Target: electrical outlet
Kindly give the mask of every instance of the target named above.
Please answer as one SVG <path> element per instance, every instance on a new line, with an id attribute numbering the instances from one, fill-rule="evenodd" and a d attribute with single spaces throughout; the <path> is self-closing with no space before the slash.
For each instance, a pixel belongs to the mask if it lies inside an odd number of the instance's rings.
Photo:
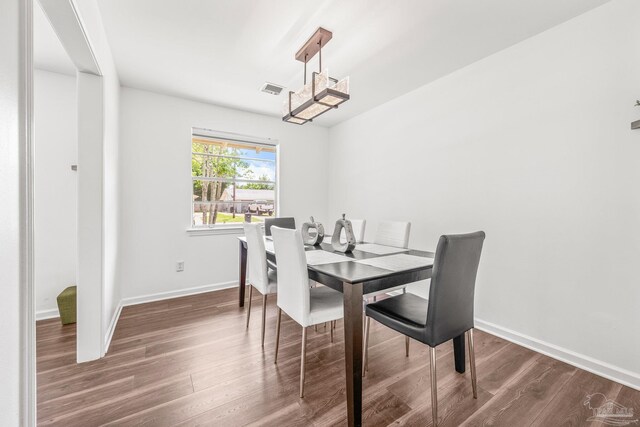
<path id="1" fill-rule="evenodd" d="M 176 264 L 176 270 L 177 272 L 181 272 L 184 271 L 184 261 L 178 261 Z"/>

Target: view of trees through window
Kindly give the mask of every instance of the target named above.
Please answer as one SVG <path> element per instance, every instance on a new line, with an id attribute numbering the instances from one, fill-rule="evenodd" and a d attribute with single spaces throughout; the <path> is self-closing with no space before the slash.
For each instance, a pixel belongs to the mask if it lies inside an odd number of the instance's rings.
<path id="1" fill-rule="evenodd" d="M 266 217 L 274 216 L 276 212 L 275 196 L 276 186 L 276 150 L 275 146 L 205 137 L 194 135 L 192 139 L 192 227 L 212 227 L 217 225 L 247 222 L 263 222 Z"/>

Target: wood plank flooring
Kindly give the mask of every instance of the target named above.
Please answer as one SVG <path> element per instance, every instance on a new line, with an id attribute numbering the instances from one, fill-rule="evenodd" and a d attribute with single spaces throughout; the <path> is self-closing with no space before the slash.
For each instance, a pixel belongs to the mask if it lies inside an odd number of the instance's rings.
<path id="1" fill-rule="evenodd" d="M 260 345 L 261 298 L 258 294 L 253 303 L 250 329 L 245 330 L 245 308 L 237 307 L 237 289 L 232 289 L 123 308 L 107 357 L 100 360 L 79 365 L 75 363 L 75 325 L 61 326 L 58 319 L 37 322 L 38 425 L 81 426 L 115 425 L 120 426 L 196 426 L 337 426 L 346 425 L 343 330 L 339 321 L 334 344 L 330 343 L 329 329 L 308 330 L 305 399 L 298 398 L 301 327 L 283 314 L 278 364 L 273 364 L 275 329 L 275 297 L 268 303 L 265 348 Z M 593 413 L 583 403 L 587 394 L 599 392 L 640 414 L 640 392 L 547 357 L 477 330 L 476 353 L 479 391 L 477 400 L 472 398 L 469 370 L 460 375 L 454 371 L 451 343 L 437 348 L 437 365 L 440 426 L 563 426 L 602 425 L 586 421 Z M 405 357 L 403 337 L 373 321 L 371 325 L 369 371 L 364 380 L 363 423 L 368 426 L 431 426 L 430 385 L 427 347 L 416 342 L 411 343 L 410 357 Z"/>

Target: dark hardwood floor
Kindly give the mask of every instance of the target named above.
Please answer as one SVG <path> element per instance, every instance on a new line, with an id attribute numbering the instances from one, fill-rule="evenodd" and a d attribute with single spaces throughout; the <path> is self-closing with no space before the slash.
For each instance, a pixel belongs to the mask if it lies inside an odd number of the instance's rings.
<path id="1" fill-rule="evenodd" d="M 305 399 L 298 398 L 301 327 L 283 314 L 282 331 L 278 365 L 273 364 L 275 329 L 275 297 L 268 303 L 265 348 L 260 347 L 260 295 L 253 301 L 252 320 L 249 330 L 245 330 L 245 310 L 237 306 L 237 289 L 232 289 L 123 308 L 107 357 L 101 360 L 75 365 L 75 325 L 61 326 L 58 319 L 37 322 L 38 425 L 82 426 L 117 425 L 306 426 L 346 425 L 346 414 L 342 327 L 338 322 L 335 344 L 330 344 L 329 329 L 308 330 Z M 451 344 L 442 345 L 437 349 L 438 389 L 440 425 L 556 426 L 602 425 L 586 421 L 594 413 L 582 403 L 588 394 L 599 392 L 640 414 L 640 392 L 547 357 L 478 330 L 476 336 L 479 399 L 473 400 L 469 372 L 460 375 L 454 370 Z M 427 426 L 431 424 L 429 368 L 427 347 L 412 341 L 410 357 L 405 357 L 404 337 L 372 321 L 371 329 L 369 371 L 364 380 L 364 424 L 371 426 Z"/>

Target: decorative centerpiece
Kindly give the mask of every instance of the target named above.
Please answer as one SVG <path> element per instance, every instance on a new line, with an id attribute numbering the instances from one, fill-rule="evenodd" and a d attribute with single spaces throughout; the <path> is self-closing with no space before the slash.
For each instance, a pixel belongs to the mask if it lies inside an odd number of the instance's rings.
<path id="1" fill-rule="evenodd" d="M 310 216 L 310 222 L 303 223 L 301 234 L 302 232 L 303 243 L 306 245 L 319 245 L 323 241 L 324 235 L 324 228 L 322 224 L 314 221 L 314 217 Z M 316 232 L 312 234 L 312 230 Z"/>
<path id="2" fill-rule="evenodd" d="M 334 231 L 332 237 L 332 246 L 335 252 L 336 251 L 345 253 L 350 252 L 356 247 L 356 241 L 351 222 L 345 218 L 345 214 L 342 214 L 342 219 L 337 220 Z M 344 228 L 346 239 L 346 243 L 341 243 L 340 239 L 341 233 Z"/>

